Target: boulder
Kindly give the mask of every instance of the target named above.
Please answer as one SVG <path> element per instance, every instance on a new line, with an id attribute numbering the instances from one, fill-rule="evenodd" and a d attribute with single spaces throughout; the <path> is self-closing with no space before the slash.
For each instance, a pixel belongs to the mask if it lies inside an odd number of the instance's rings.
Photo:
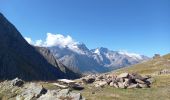
<path id="1" fill-rule="evenodd" d="M 131 88 L 140 88 L 139 85 L 140 84 L 132 84 L 127 87 L 128 88 L 130 89 Z"/>
<path id="2" fill-rule="evenodd" d="M 170 70 L 168 69 L 164 69 L 160 71 L 159 74 L 159 75 L 166 74 L 170 74 Z"/>
<path id="3" fill-rule="evenodd" d="M 125 87 L 127 87 L 131 84 L 131 80 L 127 78 L 125 79 L 123 80 L 125 80 L 123 84 L 124 84 Z"/>
<path id="4" fill-rule="evenodd" d="M 123 83 L 125 81 L 124 78 L 117 78 L 116 81 L 119 82 Z"/>
<path id="5" fill-rule="evenodd" d="M 146 84 L 150 85 L 151 84 L 156 81 L 155 80 L 154 78 L 150 78 L 146 80 Z"/>
<path id="6" fill-rule="evenodd" d="M 90 84 L 94 82 L 95 80 L 95 78 L 93 77 L 89 77 L 82 79 L 83 83 Z"/>
<path id="7" fill-rule="evenodd" d="M 21 97 L 19 98 L 24 98 L 24 100 L 31 100 L 35 98 L 38 98 L 42 95 L 47 93 L 47 91 L 42 85 L 34 83 L 31 83 L 27 85 L 20 91 L 22 91 L 20 95 L 17 96 L 17 98 Z"/>
<path id="8" fill-rule="evenodd" d="M 81 95 L 80 93 L 75 93 L 71 91 L 68 89 L 63 89 L 61 90 L 53 90 L 49 91 L 44 95 L 43 95 L 39 98 L 36 100 L 85 100 Z"/>
<path id="9" fill-rule="evenodd" d="M 97 77 L 96 80 L 101 80 L 105 78 L 103 77 L 105 76 L 101 75 Z"/>
<path id="10" fill-rule="evenodd" d="M 108 79 L 106 80 L 107 84 L 110 84 L 112 81 L 112 79 Z"/>
<path id="11" fill-rule="evenodd" d="M 139 79 L 135 79 L 136 82 L 140 84 L 145 84 L 145 82 Z"/>
<path id="12" fill-rule="evenodd" d="M 112 85 L 116 88 L 120 88 L 119 87 L 117 83 L 115 83 Z"/>
<path id="13" fill-rule="evenodd" d="M 15 79 L 11 81 L 12 85 L 14 86 L 18 86 L 19 87 L 23 86 L 24 82 L 24 81 L 18 78 L 15 78 Z"/>
<path id="14" fill-rule="evenodd" d="M 119 75 L 118 74 L 118 78 L 127 78 L 129 75 L 129 73 L 123 73 Z"/>
<path id="15" fill-rule="evenodd" d="M 69 86 L 58 84 L 60 83 L 54 83 L 52 84 L 62 89 L 70 88 L 69 87 Z"/>
<path id="16" fill-rule="evenodd" d="M 133 73 L 129 75 L 129 78 L 134 79 L 139 79 L 143 81 L 144 80 L 146 79 L 144 78 L 140 75 L 137 73 Z"/>
<path id="17" fill-rule="evenodd" d="M 147 88 L 150 87 L 146 84 L 139 84 L 139 87 L 142 88 Z"/>
<path id="18" fill-rule="evenodd" d="M 64 84 L 75 84 L 76 82 L 72 80 L 64 79 L 60 79 L 58 80 L 57 81 Z"/>
<path id="19" fill-rule="evenodd" d="M 114 83 L 112 82 L 108 85 L 112 87 L 114 86 Z"/>
<path id="20" fill-rule="evenodd" d="M 149 88 L 151 84 L 152 82 L 153 84 L 154 79 L 150 77 L 152 76 L 147 75 L 143 76 L 142 76 L 137 73 L 130 73 L 132 74 L 128 73 L 123 73 L 117 76 L 114 74 L 113 73 L 112 77 L 107 79 L 106 82 L 108 82 L 109 86 L 117 88 L 125 88 L 123 89 L 130 88 Z M 110 80 L 111 78 L 111 82 Z"/>
<path id="21" fill-rule="evenodd" d="M 124 84 L 120 82 L 118 82 L 118 87 L 124 89 L 126 88 Z"/>
<path id="22" fill-rule="evenodd" d="M 71 86 L 72 89 L 77 90 L 83 90 L 84 88 L 84 87 L 78 84 L 75 84 Z"/>
<path id="23" fill-rule="evenodd" d="M 96 81 L 94 84 L 95 87 L 103 87 L 108 84 L 107 83 L 106 81 Z"/>

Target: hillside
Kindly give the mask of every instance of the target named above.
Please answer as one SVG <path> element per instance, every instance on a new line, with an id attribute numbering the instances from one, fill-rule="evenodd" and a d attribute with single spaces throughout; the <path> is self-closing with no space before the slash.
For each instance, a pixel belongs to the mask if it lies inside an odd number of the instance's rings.
<path id="1" fill-rule="evenodd" d="M 134 72 L 142 74 L 149 74 L 154 75 L 152 74 L 157 74 L 163 70 L 168 69 L 166 70 L 170 70 L 170 54 L 166 54 L 168 55 L 163 55 L 165 56 L 155 58 L 149 61 L 134 65 L 127 68 L 123 68 L 119 70 L 114 71 L 117 73 L 126 72 Z"/>
<path id="2" fill-rule="evenodd" d="M 0 80 L 12 79 L 18 77 L 25 80 L 55 80 L 59 78 L 75 78 L 76 74 L 73 72 L 69 71 L 65 68 L 65 66 L 60 66 L 58 63 L 55 67 L 52 63 L 52 62 L 53 61 L 49 62 L 50 59 L 47 59 L 50 57 L 44 57 L 41 52 L 34 47 L 28 44 L 17 29 L 16 29 L 14 25 L 12 25 L 0 12 Z M 64 72 L 61 69 L 61 67 L 64 67 L 62 68 L 67 70 Z M 64 73 L 66 72 L 68 72 L 68 73 Z M 54 62 L 57 63 L 59 62 Z"/>
<path id="3" fill-rule="evenodd" d="M 97 100 L 95 99 L 102 100 L 170 100 L 170 95 L 169 97 L 170 91 L 170 54 L 168 54 L 151 60 L 138 64 L 117 70 L 107 74 L 113 75 L 114 74 L 119 74 L 125 72 L 134 73 L 138 73 L 144 75 L 151 75 L 153 83 L 152 82 L 151 88 L 141 89 L 125 89 L 127 90 L 114 88 L 107 87 L 100 89 L 90 88 L 90 86 L 89 85 L 85 86 L 87 87 L 86 91 L 85 89 L 82 94 L 90 100 Z M 91 91 L 95 91 L 94 90 L 96 91 L 95 94 L 92 94 Z"/>

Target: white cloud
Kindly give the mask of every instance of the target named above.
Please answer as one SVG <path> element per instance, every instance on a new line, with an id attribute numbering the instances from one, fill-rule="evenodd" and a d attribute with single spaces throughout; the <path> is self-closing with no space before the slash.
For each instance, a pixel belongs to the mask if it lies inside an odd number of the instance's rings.
<path id="1" fill-rule="evenodd" d="M 24 37 L 26 41 L 30 44 L 34 44 L 33 43 L 32 39 L 28 37 Z"/>
<path id="2" fill-rule="evenodd" d="M 26 41 L 30 44 L 37 46 L 51 47 L 54 46 L 65 47 L 69 47 L 71 49 L 77 49 L 77 46 L 78 42 L 76 42 L 76 41 L 72 39 L 72 37 L 68 35 L 66 36 L 65 36 L 61 34 L 57 34 L 47 33 L 47 37 L 46 37 L 45 41 L 42 41 L 41 39 L 33 41 L 31 38 L 27 37 L 25 37 Z"/>
<path id="3" fill-rule="evenodd" d="M 35 45 L 36 46 L 43 46 L 43 42 L 40 38 L 40 40 L 36 40 Z"/>
<path id="4" fill-rule="evenodd" d="M 59 46 L 64 47 L 69 46 L 67 47 L 72 47 L 78 43 L 76 42 L 72 39 L 73 38 L 68 35 L 66 36 L 59 34 L 57 34 L 47 33 L 47 37 L 45 43 L 44 42 L 45 46 L 49 47 L 54 46 Z"/>
<path id="5" fill-rule="evenodd" d="M 31 38 L 25 37 L 26 40 L 29 44 L 42 47 L 48 47 L 57 46 L 63 48 L 67 47 L 71 50 L 78 53 L 84 54 L 85 53 L 81 50 L 80 50 L 78 46 L 79 42 L 76 42 L 76 41 L 72 39 L 72 37 L 68 35 L 66 36 L 65 36 L 61 34 L 57 34 L 47 33 L 47 37 L 46 37 L 45 41 L 41 40 L 41 39 L 33 41 Z"/>

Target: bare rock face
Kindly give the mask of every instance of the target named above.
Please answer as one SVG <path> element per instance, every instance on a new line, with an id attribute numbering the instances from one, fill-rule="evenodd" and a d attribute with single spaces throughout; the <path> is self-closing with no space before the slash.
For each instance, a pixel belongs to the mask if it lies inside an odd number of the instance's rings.
<path id="1" fill-rule="evenodd" d="M 36 100 L 85 100 L 81 95 L 80 93 L 74 93 L 72 92 L 68 89 L 64 89 L 62 90 L 55 90 L 49 91 L 44 95 L 43 95 L 39 98 Z"/>
<path id="2" fill-rule="evenodd" d="M 25 87 L 21 89 L 22 93 L 16 97 L 19 98 L 24 98 L 26 100 L 30 100 L 35 98 L 39 98 L 41 95 L 46 94 L 47 90 L 45 88 L 44 89 L 42 85 L 34 83 L 31 83 L 25 86 Z"/>
<path id="3" fill-rule="evenodd" d="M 9 81 L 4 81 L 0 83 L 0 90 L 1 98 L 3 95 L 6 99 L 4 100 L 86 100 L 82 97 L 81 93 L 71 91 L 69 88 L 65 89 L 61 89 L 49 90 L 43 87 L 44 86 L 40 84 L 42 83 L 37 82 L 27 83 L 29 82 L 24 82 L 24 84 L 23 83 L 21 87 L 18 87 L 18 83 L 16 82 L 21 82 L 21 81 L 23 82 L 21 79 L 16 78 L 16 79 Z M 17 83 L 17 85 L 15 84 L 14 86 L 14 83 Z"/>

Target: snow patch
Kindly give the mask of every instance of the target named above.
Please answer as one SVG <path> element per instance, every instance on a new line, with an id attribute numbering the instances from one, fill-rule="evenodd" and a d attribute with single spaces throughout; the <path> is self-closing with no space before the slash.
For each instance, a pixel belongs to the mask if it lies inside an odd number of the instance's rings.
<path id="1" fill-rule="evenodd" d="M 126 51 L 120 51 L 117 53 L 128 56 L 135 59 L 139 59 L 142 60 L 142 58 L 140 54 L 132 53 L 130 53 Z"/>

